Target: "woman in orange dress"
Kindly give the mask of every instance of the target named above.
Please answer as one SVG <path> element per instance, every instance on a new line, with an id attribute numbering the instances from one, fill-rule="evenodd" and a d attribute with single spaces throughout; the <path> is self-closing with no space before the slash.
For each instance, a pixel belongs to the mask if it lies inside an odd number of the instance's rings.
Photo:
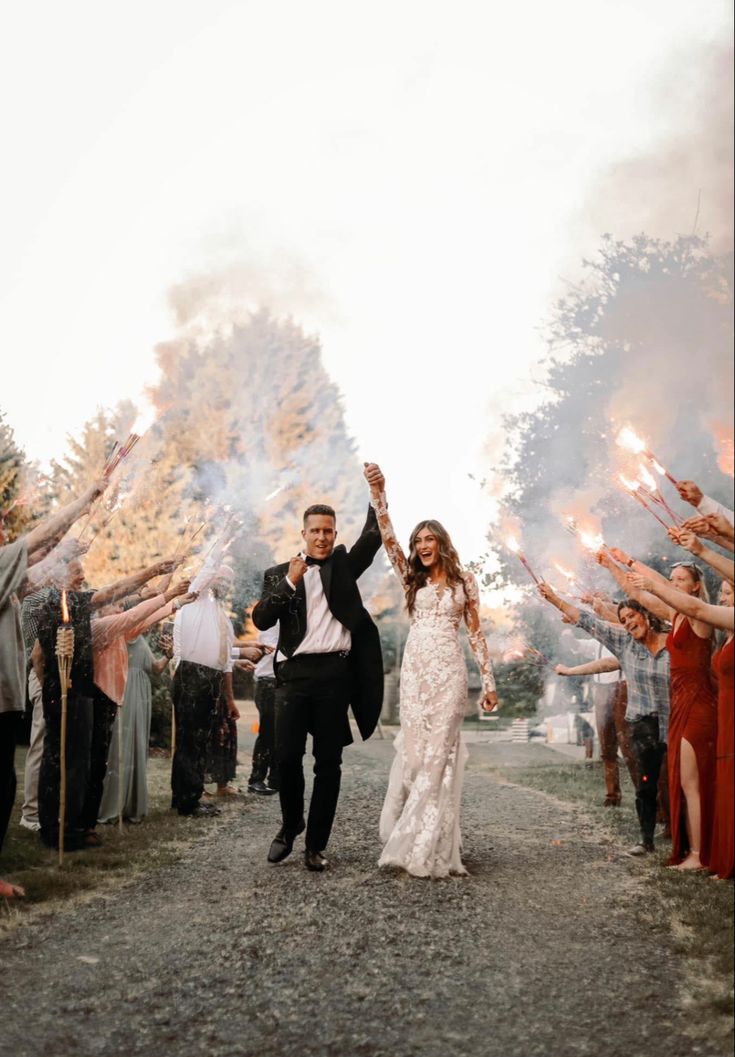
<path id="1" fill-rule="evenodd" d="M 734 722 L 735 710 L 735 653 L 733 632 L 729 632 L 724 643 L 713 657 L 713 670 L 718 684 L 718 701 L 714 821 L 709 865 L 711 870 L 721 879 L 732 879 L 735 875 L 735 726 Z M 725 580 L 719 597 L 721 606 L 732 609 L 735 598 L 732 585 Z"/>
<path id="2" fill-rule="evenodd" d="M 709 652 L 709 640 L 703 637 L 702 630 L 720 627 L 732 633 L 735 621 L 732 608 L 705 602 L 695 584 L 701 584 L 701 571 L 692 563 L 674 567 L 670 584 L 661 578 L 634 575 L 629 577 L 631 585 L 648 597 L 654 596 L 670 607 L 675 622 L 669 640 L 672 674 L 672 710 L 669 741 L 669 766 L 672 831 L 672 864 L 684 869 L 697 869 L 710 861 L 713 827 L 716 742 L 716 700 L 709 673 L 704 668 Z M 686 831 L 681 824 L 681 810 L 686 805 Z M 733 574 L 733 564 L 730 560 L 727 575 L 729 581 Z"/>

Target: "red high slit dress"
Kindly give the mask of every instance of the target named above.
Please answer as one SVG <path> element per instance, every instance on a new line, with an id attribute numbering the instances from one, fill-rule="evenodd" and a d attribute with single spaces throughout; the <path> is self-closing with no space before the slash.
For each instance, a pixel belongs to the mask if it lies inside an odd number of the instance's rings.
<path id="1" fill-rule="evenodd" d="M 729 879 L 735 877 L 735 769 L 734 764 L 735 742 L 735 730 L 734 641 L 732 637 L 713 657 L 712 667 L 718 682 L 718 702 L 717 725 L 715 801 L 714 820 L 709 866 L 720 878 Z"/>
<path id="2" fill-rule="evenodd" d="M 677 864 L 685 858 L 689 850 L 685 816 L 686 807 L 680 779 L 680 750 L 683 737 L 692 745 L 697 762 L 701 811 L 701 845 L 699 852 L 702 863 L 709 864 L 714 806 L 716 729 L 716 698 L 711 675 L 711 638 L 703 639 L 695 633 L 687 617 L 680 617 L 666 640 L 671 662 L 671 710 L 668 743 L 668 767 L 672 844 L 671 865 Z"/>

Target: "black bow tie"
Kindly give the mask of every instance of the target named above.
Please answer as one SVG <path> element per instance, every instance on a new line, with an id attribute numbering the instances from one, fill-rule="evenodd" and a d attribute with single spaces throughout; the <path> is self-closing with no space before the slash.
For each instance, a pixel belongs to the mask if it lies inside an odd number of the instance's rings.
<path id="1" fill-rule="evenodd" d="M 328 558 L 320 559 L 307 555 L 304 559 L 307 565 L 311 566 L 313 565 L 322 566 L 331 559 L 331 554 Z"/>

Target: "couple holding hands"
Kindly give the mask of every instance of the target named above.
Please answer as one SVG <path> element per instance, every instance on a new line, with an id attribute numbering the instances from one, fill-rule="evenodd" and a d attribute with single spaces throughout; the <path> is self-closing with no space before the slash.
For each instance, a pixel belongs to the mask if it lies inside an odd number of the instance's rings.
<path id="1" fill-rule="evenodd" d="M 383 474 L 376 464 L 364 465 L 372 500 L 361 536 L 349 550 L 338 544 L 336 511 L 324 504 L 311 505 L 303 514 L 303 550 L 298 556 L 265 572 L 262 595 L 253 612 L 253 622 L 261 631 L 279 625 L 279 638 L 275 656 L 276 687 L 276 752 L 279 764 L 282 825 L 269 850 L 268 861 L 278 863 L 290 856 L 296 837 L 305 830 L 305 865 L 310 871 L 323 871 L 329 865 L 324 855 L 338 803 L 343 747 L 352 741 L 347 711 L 350 706 L 363 739 L 369 738 L 378 723 L 383 698 L 383 667 L 378 631 L 362 603 L 357 582 L 383 545 L 403 588 L 410 622 L 400 678 L 400 731 L 380 821 L 381 865 L 401 868 L 414 876 L 438 878 L 468 873 L 462 862 L 459 818 L 462 780 L 467 751 L 460 735 L 467 699 L 467 673 L 459 632 L 463 622 L 482 675 L 482 708 L 490 712 L 498 705 L 488 646 L 480 626 L 478 585 L 473 575 L 463 570 L 448 533 L 437 520 L 422 520 L 411 533 L 407 555 L 398 542 L 388 512 Z M 304 817 L 304 757 L 307 735 L 313 736 L 314 783 L 307 821 Z"/>

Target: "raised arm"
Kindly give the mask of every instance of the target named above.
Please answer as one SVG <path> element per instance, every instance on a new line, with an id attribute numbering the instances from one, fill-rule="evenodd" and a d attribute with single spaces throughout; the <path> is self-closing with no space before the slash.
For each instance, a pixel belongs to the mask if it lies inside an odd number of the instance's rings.
<path id="1" fill-rule="evenodd" d="M 466 600 L 464 616 L 471 648 L 476 661 L 480 669 L 482 680 L 483 696 L 482 705 L 483 711 L 491 711 L 497 707 L 498 701 L 492 663 L 487 642 L 481 628 L 479 608 L 479 591 L 476 579 L 471 573 L 464 573 L 464 583 Z"/>
<path id="2" fill-rule="evenodd" d="M 89 508 L 94 500 L 103 493 L 109 482 L 107 478 L 102 478 L 90 485 L 86 491 L 78 498 L 65 506 L 55 514 L 45 519 L 31 530 L 25 537 L 29 560 L 32 564 L 32 557 L 35 553 L 59 542 L 68 530 Z"/>
<path id="3" fill-rule="evenodd" d="M 348 553 L 348 562 L 355 578 L 359 578 L 372 563 L 382 543 L 381 534 L 372 503 L 369 507 L 365 524 L 358 539 Z"/>
<path id="4" fill-rule="evenodd" d="M 605 646 L 612 653 L 617 655 L 628 639 L 628 635 L 619 624 L 611 624 L 599 619 L 587 611 L 583 611 L 560 598 L 546 582 L 542 582 L 538 589 L 540 594 L 548 601 L 562 612 L 568 619 Z"/>
<path id="5" fill-rule="evenodd" d="M 669 534 L 673 541 L 715 569 L 724 578 L 733 585 L 735 573 L 735 561 L 707 548 L 690 530 L 673 528 L 669 530 Z"/>
<path id="6" fill-rule="evenodd" d="M 656 594 L 673 610 L 686 616 L 689 620 L 706 626 L 731 630 L 735 628 L 734 609 L 730 607 L 714 605 L 705 602 L 693 595 L 680 591 L 667 581 L 662 584 L 656 583 L 636 574 L 631 574 L 631 580 L 644 590 Z"/>
<path id="7" fill-rule="evenodd" d="M 542 597 L 548 602 L 557 608 L 572 624 L 577 624 L 579 620 L 581 611 L 578 607 L 567 601 L 557 594 L 547 582 L 543 581 L 539 585 L 538 590 Z"/>
<path id="8" fill-rule="evenodd" d="M 405 590 L 407 583 L 408 562 L 397 538 L 388 511 L 385 489 L 385 481 L 382 473 L 377 464 L 365 464 L 365 476 L 370 486 L 371 502 L 375 512 L 380 532 L 386 553 Z"/>
<path id="9" fill-rule="evenodd" d="M 170 559 L 158 562 L 138 572 L 94 592 L 91 599 L 91 608 L 98 608 L 134 593 L 145 583 L 157 576 L 165 575 L 179 564 L 179 559 Z"/>
<path id="10" fill-rule="evenodd" d="M 661 619 L 668 621 L 671 617 L 670 611 L 657 596 L 650 592 L 641 591 L 631 587 L 626 570 L 620 567 L 606 551 L 601 551 L 597 556 L 597 562 L 608 570 L 621 588 L 625 591 L 628 596 L 638 601 L 652 613 Z M 668 582 L 665 577 L 632 558 L 617 548 L 611 548 L 612 555 L 630 569 L 647 576 L 651 579 L 664 583 Z"/>

